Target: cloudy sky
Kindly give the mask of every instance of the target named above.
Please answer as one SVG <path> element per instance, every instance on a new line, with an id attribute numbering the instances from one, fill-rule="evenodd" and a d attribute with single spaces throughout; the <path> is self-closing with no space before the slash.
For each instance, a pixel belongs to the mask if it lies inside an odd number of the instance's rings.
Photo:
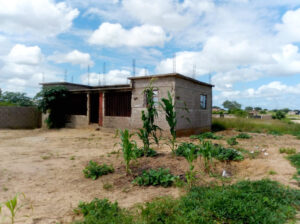
<path id="1" fill-rule="evenodd" d="M 39 82 L 65 81 L 88 84 L 87 71 L 90 66 L 90 83 L 94 85 L 101 84 L 118 84 L 125 83 L 132 72 L 132 59 L 136 59 L 136 74 L 140 75 L 173 72 L 173 58 L 176 54 L 176 71 L 208 83 L 210 74 L 214 87 L 214 105 L 221 105 L 225 99 L 236 100 L 244 106 L 259 106 L 270 109 L 288 107 L 293 109 L 300 108 L 300 0 L 147 0 L 26 0 L 0 0 L 0 88 L 5 91 L 22 91 L 32 96 L 40 89 Z M 107 72 L 103 75 L 103 63 Z"/>

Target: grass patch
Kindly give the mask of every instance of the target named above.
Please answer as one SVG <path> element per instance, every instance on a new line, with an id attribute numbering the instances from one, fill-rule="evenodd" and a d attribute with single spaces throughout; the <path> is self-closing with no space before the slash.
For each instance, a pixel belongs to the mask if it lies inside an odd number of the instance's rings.
<path id="1" fill-rule="evenodd" d="M 233 146 L 238 144 L 237 140 L 236 142 L 236 137 L 234 137 L 227 139 L 227 141 L 228 145 Z"/>
<path id="2" fill-rule="evenodd" d="M 290 155 L 295 154 L 296 153 L 296 149 L 294 148 L 280 148 L 279 151 L 281 154 L 284 153 Z"/>
<path id="3" fill-rule="evenodd" d="M 278 120 L 260 120 L 256 119 L 238 118 L 229 119 L 219 118 L 214 118 L 213 121 L 213 127 L 220 127 L 225 128 L 222 130 L 229 129 L 236 129 L 245 132 L 249 132 L 270 133 L 290 134 L 293 135 L 298 136 L 300 132 L 300 124 L 292 123 L 284 121 Z"/>
<path id="4" fill-rule="evenodd" d="M 135 148 L 134 150 L 133 148 L 136 158 L 140 158 L 145 156 L 148 157 L 154 157 L 158 155 L 157 151 L 153 150 L 155 149 L 149 148 L 150 149 L 146 151 L 142 148 Z"/>
<path id="5" fill-rule="evenodd" d="M 172 175 L 168 169 L 158 168 L 160 169 L 154 170 L 156 169 L 144 170 L 142 174 L 134 179 L 133 183 L 138 185 L 141 186 L 159 186 L 168 187 L 172 185 L 178 178 L 177 176 Z"/>
<path id="6" fill-rule="evenodd" d="M 244 139 L 249 139 L 253 137 L 246 133 L 242 133 L 238 134 L 235 138 Z"/>
<path id="7" fill-rule="evenodd" d="M 278 173 L 275 171 L 271 170 L 267 173 L 270 175 L 276 175 Z"/>
<path id="8" fill-rule="evenodd" d="M 193 135 L 189 137 L 192 139 L 197 139 L 201 140 L 206 139 L 213 139 L 218 140 L 223 138 L 223 136 L 220 136 L 215 134 L 211 132 L 207 132 L 203 133 L 199 135 Z"/>
<path id="9" fill-rule="evenodd" d="M 113 186 L 111 183 L 106 183 L 103 185 L 103 189 L 108 190 L 106 191 L 112 190 Z"/>
<path id="10" fill-rule="evenodd" d="M 114 172 L 114 168 L 112 166 L 104 164 L 103 165 L 99 165 L 95 162 L 91 161 L 89 163 L 83 171 L 84 174 L 86 178 L 90 178 L 94 180 L 95 180 L 99 177 L 103 175 L 108 175 L 106 174 L 112 173 Z"/>
<path id="11" fill-rule="evenodd" d="M 295 168 L 296 166 L 297 172 L 294 176 L 294 179 L 298 182 L 298 186 L 300 186 L 300 153 L 296 153 L 298 154 L 290 155 L 286 158 L 291 162 L 291 163 Z"/>
<path id="12" fill-rule="evenodd" d="M 194 224 L 203 224 L 224 223 L 239 224 L 243 223 L 252 224 L 263 223 L 282 224 L 294 219 L 297 207 L 300 205 L 300 191 L 287 188 L 274 181 L 268 180 L 262 180 L 258 181 L 245 181 L 239 182 L 233 185 L 226 186 L 194 187 L 184 196 L 178 199 L 167 197 L 157 199 L 151 202 L 146 203 L 131 211 L 119 208 L 117 203 L 111 203 L 107 200 L 94 199 L 91 203 L 80 203 L 77 211 L 83 214 L 85 220 L 77 223 L 86 224 L 106 224 L 110 223 L 119 224 L 125 224 L 129 223 L 136 224 L 181 224 L 185 223 Z"/>

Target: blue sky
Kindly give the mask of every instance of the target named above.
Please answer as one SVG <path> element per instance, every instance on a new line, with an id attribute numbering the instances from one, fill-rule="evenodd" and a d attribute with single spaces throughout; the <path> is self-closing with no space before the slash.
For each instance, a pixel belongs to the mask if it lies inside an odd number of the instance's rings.
<path id="1" fill-rule="evenodd" d="M 195 66 L 195 79 L 207 82 L 211 73 L 214 86 L 214 105 L 221 105 L 224 100 L 236 100 L 244 106 L 259 106 L 270 109 L 287 107 L 300 110 L 300 0 L 270 0 L 266 1 L 256 0 L 115 0 L 67 0 L 63 1 L 47 0 L 0 0 L 0 88 L 4 91 L 21 91 L 33 96 L 40 89 L 39 82 L 64 81 L 66 72 L 67 81 L 88 84 L 87 67 L 90 66 L 90 85 L 104 84 L 121 84 L 126 82 L 132 71 L 132 59 L 136 59 L 136 74 L 141 75 L 173 72 L 173 58 L 176 54 L 176 71 L 193 78 Z M 106 65 L 106 73 L 102 74 L 104 61 Z"/>

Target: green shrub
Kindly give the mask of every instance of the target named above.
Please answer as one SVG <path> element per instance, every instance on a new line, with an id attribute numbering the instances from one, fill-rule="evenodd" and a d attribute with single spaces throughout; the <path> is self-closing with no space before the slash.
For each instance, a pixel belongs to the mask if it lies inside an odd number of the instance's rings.
<path id="1" fill-rule="evenodd" d="M 168 187 L 172 185 L 176 180 L 178 177 L 171 174 L 169 170 L 170 169 L 166 169 L 160 168 L 156 170 L 155 169 L 145 170 L 143 171 L 142 175 L 139 176 L 134 179 L 133 183 L 138 185 L 141 186 L 151 186 L 149 185 L 155 186 L 159 186 Z"/>
<path id="2" fill-rule="evenodd" d="M 235 137 L 231 137 L 233 138 L 229 138 L 227 141 L 227 143 L 231 146 L 236 145 L 239 143 L 237 142 Z"/>
<path id="3" fill-rule="evenodd" d="M 80 224 L 131 224 L 133 223 L 133 219 L 128 212 L 123 209 L 119 208 L 119 207 L 117 202 L 113 203 L 110 202 L 106 199 L 101 200 L 96 198 L 92 202 L 88 203 L 80 202 L 78 207 L 77 212 L 83 214 L 84 220 L 75 223 Z"/>
<path id="4" fill-rule="evenodd" d="M 296 153 L 296 149 L 294 148 L 280 148 L 279 151 L 281 154 L 284 153 L 289 155 L 294 154 Z"/>
<path id="5" fill-rule="evenodd" d="M 192 139 L 200 139 L 198 140 L 207 139 L 222 139 L 222 136 L 215 135 L 214 133 L 210 132 L 207 132 L 203 133 L 199 135 L 193 135 L 189 137 Z"/>
<path id="6" fill-rule="evenodd" d="M 155 149 L 149 148 L 149 149 L 146 153 L 145 150 L 144 150 L 140 148 L 136 148 L 135 150 L 134 148 L 134 151 L 136 158 L 140 158 L 144 156 L 149 157 L 154 157 L 158 155 L 157 151 L 153 150 Z"/>
<path id="7" fill-rule="evenodd" d="M 89 163 L 83 171 L 84 174 L 86 178 L 90 178 L 94 180 L 95 180 L 99 177 L 103 175 L 108 175 L 106 174 L 112 173 L 114 172 L 114 168 L 111 166 L 105 164 L 101 165 L 99 165 L 95 162 L 91 161 Z"/>
<path id="8" fill-rule="evenodd" d="M 286 118 L 286 113 L 284 111 L 278 110 L 280 111 L 276 111 L 274 115 L 272 115 L 272 118 L 275 119 L 281 120 L 285 118 Z"/>
<path id="9" fill-rule="evenodd" d="M 284 135 L 280 132 L 275 130 L 272 130 L 268 132 L 268 134 L 276 136 L 280 136 Z"/>
<path id="10" fill-rule="evenodd" d="M 180 144 L 175 151 L 175 155 L 178 156 L 185 156 L 188 152 L 189 149 L 193 148 L 197 149 L 195 151 L 195 154 L 197 154 L 197 152 L 199 149 L 200 148 L 196 145 L 192 143 L 190 143 L 184 142 Z"/>
<path id="11" fill-rule="evenodd" d="M 249 139 L 253 137 L 246 133 L 241 133 L 239 134 L 234 138 L 247 139 Z"/>
<path id="12" fill-rule="evenodd" d="M 244 159 L 243 155 L 238 151 L 234 149 L 228 148 L 223 148 L 225 147 L 218 145 L 220 146 L 215 146 L 215 150 L 214 155 L 215 158 L 221 161 L 240 161 Z"/>

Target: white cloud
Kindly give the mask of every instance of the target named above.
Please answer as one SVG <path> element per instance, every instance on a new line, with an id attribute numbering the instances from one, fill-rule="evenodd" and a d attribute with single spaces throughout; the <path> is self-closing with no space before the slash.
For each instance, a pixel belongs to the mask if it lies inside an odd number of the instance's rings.
<path id="1" fill-rule="evenodd" d="M 79 10 L 68 7 L 66 3 L 64 2 L 55 3 L 54 0 L 0 0 L 0 31 L 10 34 L 18 34 L 22 35 L 26 34 L 31 35 L 35 35 L 40 37 L 49 36 L 54 36 L 60 33 L 67 31 L 72 25 L 72 21 L 79 15 Z"/>
<path id="2" fill-rule="evenodd" d="M 48 59 L 56 62 L 57 63 L 70 63 L 74 65 L 79 65 L 82 67 L 93 66 L 94 64 L 94 63 L 91 59 L 91 58 L 90 54 L 81 52 L 77 50 L 74 50 L 66 54 L 55 53 L 55 54 L 48 57 Z"/>
<path id="3" fill-rule="evenodd" d="M 42 60 L 43 56 L 41 52 L 41 49 L 37 46 L 32 46 L 28 47 L 24 45 L 20 44 L 16 44 L 11 50 L 7 57 L 7 62 L 10 63 L 20 64 L 27 65 L 35 65 L 39 64 Z"/>
<path id="4" fill-rule="evenodd" d="M 135 47 L 163 46 L 165 41 L 167 40 L 166 34 L 162 28 L 158 26 L 146 25 L 138 26 L 128 30 L 124 29 L 120 24 L 102 23 L 98 29 L 94 31 L 94 32 L 89 39 L 89 43 L 92 44 L 105 46 L 112 47 L 120 47 L 122 46 Z"/>
<path id="5" fill-rule="evenodd" d="M 88 75 L 89 74 L 84 74 L 80 77 L 83 84 L 98 85 L 107 85 L 122 84 L 126 84 L 128 83 L 128 79 L 127 79 L 131 74 L 129 71 L 125 70 L 110 70 L 107 74 L 103 75 L 104 74 L 91 73 Z"/>
<path id="6" fill-rule="evenodd" d="M 300 42 L 300 8 L 296 9 L 298 10 L 292 10 L 288 11 L 283 15 L 281 24 L 277 24 L 275 27 L 279 32 L 279 37 L 285 41 Z"/>

